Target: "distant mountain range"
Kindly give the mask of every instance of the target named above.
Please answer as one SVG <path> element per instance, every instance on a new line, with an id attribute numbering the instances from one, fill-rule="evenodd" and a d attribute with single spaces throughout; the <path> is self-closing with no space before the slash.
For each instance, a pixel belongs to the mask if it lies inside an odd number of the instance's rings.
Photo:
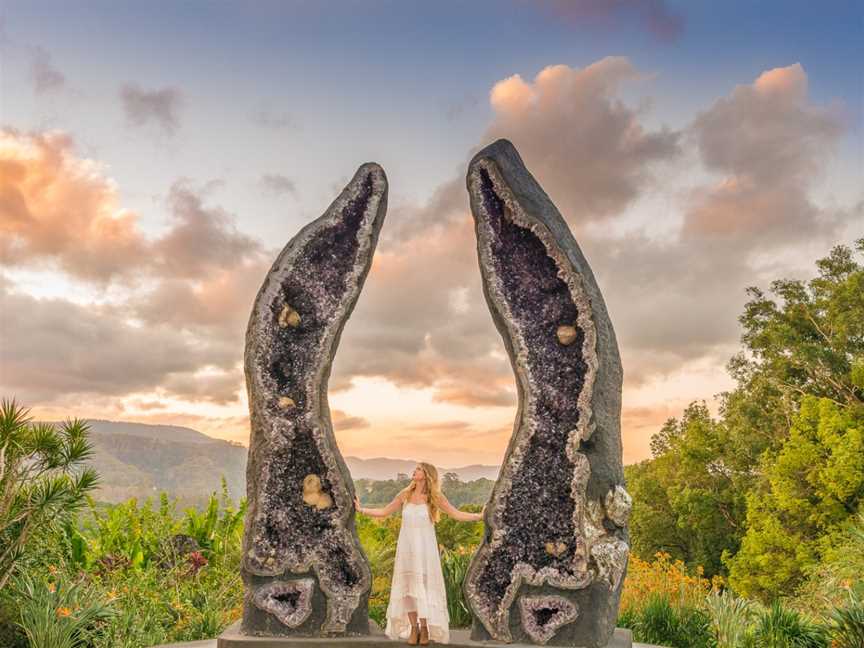
<path id="1" fill-rule="evenodd" d="M 399 473 L 411 475 L 418 461 L 387 458 L 361 459 L 356 457 L 346 456 L 345 460 L 353 479 L 363 479 L 382 480 L 395 479 Z M 482 478 L 486 478 L 494 481 L 498 475 L 501 466 L 475 464 L 457 468 L 445 468 L 438 466 L 439 479 L 443 479 L 445 473 L 456 473 L 461 481 L 466 482 Z"/>
<path id="2" fill-rule="evenodd" d="M 188 427 L 88 419 L 94 454 L 89 462 L 101 476 L 101 484 L 94 496 L 96 500 L 115 503 L 135 497 L 142 501 L 149 496 L 156 499 L 161 489 L 179 499 L 182 506 L 195 506 L 204 502 L 212 491 L 220 494 L 222 474 L 226 480 L 230 496 L 236 501 L 245 494 L 245 479 L 247 448 L 241 444 L 213 438 Z M 363 459 L 347 455 L 345 460 L 353 479 L 389 480 L 400 474 L 410 475 L 417 461 L 387 458 Z M 437 467 L 441 478 L 448 472 L 456 473 L 462 482 L 484 478 L 496 480 L 500 467 L 476 464 L 458 468 Z"/>

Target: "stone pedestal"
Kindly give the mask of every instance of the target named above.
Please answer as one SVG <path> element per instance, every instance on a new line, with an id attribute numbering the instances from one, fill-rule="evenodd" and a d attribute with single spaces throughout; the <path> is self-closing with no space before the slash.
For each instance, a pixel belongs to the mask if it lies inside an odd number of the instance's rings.
<path id="1" fill-rule="evenodd" d="M 386 637 L 377 625 L 370 620 L 370 635 L 358 637 L 317 637 L 313 638 L 291 637 L 251 637 L 240 632 L 240 621 L 227 628 L 217 640 L 217 648 L 310 648 L 314 646 L 330 648 L 390 648 L 408 644 L 404 642 L 393 641 Z M 496 641 L 477 641 L 470 639 L 468 630 L 450 629 L 450 643 L 446 644 L 452 648 L 476 648 L 498 646 L 509 648 L 526 648 L 533 644 L 514 643 L 506 644 Z M 610 641 L 604 648 L 639 648 L 639 644 L 633 644 L 632 634 L 629 630 L 617 628 Z M 443 644 L 430 643 L 430 647 Z M 579 648 L 580 644 L 571 644 L 575 647 Z"/>

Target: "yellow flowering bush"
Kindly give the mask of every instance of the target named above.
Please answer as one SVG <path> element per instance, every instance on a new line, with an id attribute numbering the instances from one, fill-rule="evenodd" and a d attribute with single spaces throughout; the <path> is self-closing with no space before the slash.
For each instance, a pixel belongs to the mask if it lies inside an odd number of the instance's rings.
<path id="1" fill-rule="evenodd" d="M 655 553 L 655 560 L 651 562 L 642 560 L 635 555 L 631 555 L 623 589 L 620 608 L 622 612 L 638 609 L 651 594 L 665 595 L 674 606 L 702 607 L 706 594 L 719 591 L 725 582 L 720 575 L 710 579 L 704 578 L 701 565 L 692 571 L 680 560 L 671 561 L 671 555 L 663 551 Z"/>

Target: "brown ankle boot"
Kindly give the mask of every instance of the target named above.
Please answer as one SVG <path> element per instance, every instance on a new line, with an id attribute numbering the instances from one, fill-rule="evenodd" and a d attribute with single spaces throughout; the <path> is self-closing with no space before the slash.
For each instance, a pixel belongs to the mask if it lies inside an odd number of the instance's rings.
<path id="1" fill-rule="evenodd" d="M 411 634 L 410 635 L 407 642 L 410 645 L 417 645 L 419 636 L 419 628 L 418 624 L 412 624 Z"/>
<path id="2" fill-rule="evenodd" d="M 422 624 L 420 627 L 419 642 L 420 645 L 429 645 L 429 639 L 428 628 L 426 624 Z"/>

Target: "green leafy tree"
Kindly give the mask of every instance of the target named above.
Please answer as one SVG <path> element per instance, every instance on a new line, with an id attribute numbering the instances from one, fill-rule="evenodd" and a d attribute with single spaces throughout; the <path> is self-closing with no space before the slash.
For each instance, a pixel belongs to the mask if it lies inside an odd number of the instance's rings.
<path id="1" fill-rule="evenodd" d="M 728 431 L 722 423 L 713 419 L 704 403 L 693 403 L 685 411 L 680 420 L 670 419 L 652 439 L 651 446 L 654 459 L 627 468 L 627 484 L 635 503 L 630 520 L 634 552 L 647 561 L 658 551 L 665 551 L 693 567 L 701 564 L 709 577 L 724 571 L 720 558 L 723 552 L 737 549 L 745 511 L 743 495 L 737 486 L 736 461 L 727 457 Z"/>
<path id="2" fill-rule="evenodd" d="M 92 469 L 81 464 L 92 455 L 92 446 L 87 438 L 88 426 L 86 422 L 78 419 L 64 422 L 58 430 L 53 424 L 43 423 L 31 424 L 32 417 L 13 400 L 3 399 L 0 409 L 0 590 L 4 587 L 19 563 L 29 540 L 38 532 L 61 525 L 85 504 L 87 494 L 98 485 L 98 474 Z"/>
<path id="3" fill-rule="evenodd" d="M 732 585 L 742 594 L 767 599 L 793 591 L 811 569 L 842 539 L 844 524 L 858 511 L 864 496 L 864 407 L 846 408 L 827 397 L 805 396 L 788 438 L 777 452 L 769 452 L 764 455 L 765 488 L 748 493 L 747 529 L 740 552 L 728 560 Z"/>
<path id="4" fill-rule="evenodd" d="M 798 585 L 805 571 L 823 558 L 837 541 L 839 527 L 860 508 L 862 460 L 861 431 L 864 403 L 864 266 L 856 262 L 852 249 L 839 245 L 817 263 L 818 275 L 810 281 L 780 280 L 770 284 L 777 301 L 756 288 L 747 289 L 751 297 L 741 318 L 745 349 L 729 363 L 739 387 L 725 399 L 723 415 L 738 457 L 745 457 L 742 465 L 751 464 L 752 483 L 747 490 L 747 530 L 738 555 L 727 552 L 723 560 L 730 568 L 733 585 L 742 592 L 768 598 Z M 864 239 L 857 240 L 857 252 L 864 252 Z"/>
<path id="5" fill-rule="evenodd" d="M 793 460 L 805 451 L 802 439 L 813 424 L 799 419 L 805 398 L 825 399 L 834 409 L 827 419 L 855 420 L 864 396 L 864 270 L 850 247 L 839 245 L 816 263 L 817 276 L 809 281 L 781 280 L 771 283 L 770 295 L 755 287 L 747 289 L 750 297 L 741 316 L 742 350 L 726 365 L 737 386 L 721 395 L 720 417 L 713 421 L 704 405 L 692 404 L 679 419 L 671 419 L 652 439 L 652 459 L 624 469 L 634 505 L 631 523 L 634 553 L 647 560 L 662 549 L 692 565 L 703 564 L 708 574 L 727 573 L 739 549 L 750 557 L 737 560 L 738 584 L 745 587 L 745 572 L 750 569 L 768 584 L 771 578 L 759 565 L 775 564 L 777 556 L 786 556 L 790 565 L 803 558 L 816 560 L 823 554 L 832 534 L 826 531 L 851 513 L 856 497 L 840 507 L 828 497 L 811 492 L 806 530 L 822 533 L 818 549 L 812 542 L 803 547 L 787 532 L 802 521 L 778 508 L 783 502 L 782 474 L 794 475 Z M 831 478 L 848 490 L 856 481 L 853 459 L 832 458 Z M 855 432 L 848 436 L 837 431 L 840 454 L 855 447 Z M 790 571 L 782 581 L 788 585 L 800 579 L 800 569 Z M 864 238 L 856 243 L 857 252 L 864 252 Z M 821 446 L 819 452 L 836 452 Z M 813 527 L 818 518 L 824 527 Z M 758 555 L 760 545 L 766 553 Z"/>

